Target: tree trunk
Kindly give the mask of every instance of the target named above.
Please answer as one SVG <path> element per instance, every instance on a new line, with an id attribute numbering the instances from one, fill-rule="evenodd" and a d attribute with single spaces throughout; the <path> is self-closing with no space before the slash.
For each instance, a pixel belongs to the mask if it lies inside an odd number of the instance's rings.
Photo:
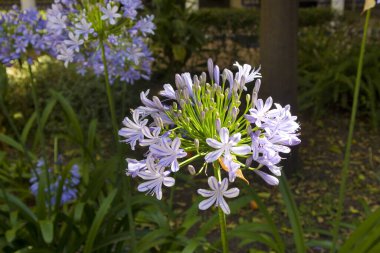
<path id="1" fill-rule="evenodd" d="M 264 99 L 271 95 L 274 101 L 283 105 L 290 104 L 292 114 L 297 114 L 297 41 L 298 19 L 298 1 L 294 0 L 262 0 L 261 5 L 260 32 L 260 57 L 263 75 L 261 88 L 258 96 Z M 298 155 L 297 148 L 292 148 L 292 153 L 282 164 L 285 168 L 288 167 L 287 171 L 293 171 L 300 166 Z"/>

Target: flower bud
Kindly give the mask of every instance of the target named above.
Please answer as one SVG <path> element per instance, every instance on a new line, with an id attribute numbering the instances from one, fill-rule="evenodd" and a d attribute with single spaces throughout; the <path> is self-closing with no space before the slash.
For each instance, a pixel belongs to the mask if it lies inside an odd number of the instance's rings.
<path id="1" fill-rule="evenodd" d="M 231 114 L 233 121 L 235 121 L 239 112 L 239 109 L 237 107 L 233 107 L 231 113 Z"/>
<path id="2" fill-rule="evenodd" d="M 213 77 L 214 75 L 213 71 L 214 69 L 213 62 L 211 58 L 209 58 L 207 62 L 209 75 L 212 81 L 213 81 Z"/>
<path id="3" fill-rule="evenodd" d="M 216 65 L 215 64 L 214 71 L 214 78 L 215 82 L 213 82 L 219 85 L 220 77 L 220 71 L 218 66 Z"/>
<path id="4" fill-rule="evenodd" d="M 201 120 L 205 120 L 205 111 L 202 111 L 201 114 Z"/>
<path id="5" fill-rule="evenodd" d="M 219 132 L 221 128 L 221 122 L 220 118 L 217 118 L 215 122 L 215 124 L 217 132 Z"/>
<path id="6" fill-rule="evenodd" d="M 198 139 L 194 139 L 194 145 L 197 151 L 198 153 L 199 151 L 199 140 Z"/>
<path id="7" fill-rule="evenodd" d="M 191 175 L 195 175 L 196 174 L 196 170 L 195 170 L 194 166 L 190 165 L 189 164 L 187 168 L 188 170 Z"/>
<path id="8" fill-rule="evenodd" d="M 251 94 L 246 94 L 246 103 L 249 104 L 251 96 L 249 95 Z"/>
<path id="9" fill-rule="evenodd" d="M 153 119 L 156 125 L 157 126 L 161 128 L 161 129 L 164 128 L 164 124 L 163 123 L 162 118 L 157 115 L 153 116 Z"/>
<path id="10" fill-rule="evenodd" d="M 199 79 L 201 85 L 204 85 L 205 84 L 207 79 L 205 71 L 204 73 L 203 71 Z"/>
<path id="11" fill-rule="evenodd" d="M 255 107 L 256 102 L 258 97 L 258 92 L 260 88 L 261 84 L 261 80 L 259 79 L 258 78 L 255 82 L 255 86 L 252 93 L 252 106 L 251 106 L 252 108 Z"/>

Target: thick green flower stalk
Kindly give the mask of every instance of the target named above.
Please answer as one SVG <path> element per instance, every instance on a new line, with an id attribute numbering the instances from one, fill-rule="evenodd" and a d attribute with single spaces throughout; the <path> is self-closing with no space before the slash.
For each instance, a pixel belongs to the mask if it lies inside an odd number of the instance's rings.
<path id="1" fill-rule="evenodd" d="M 230 214 L 230 209 L 225 199 L 239 196 L 239 188 L 228 188 L 230 183 L 234 182 L 236 178 L 246 181 L 244 174 L 254 172 L 264 179 L 269 184 L 276 186 L 279 182 L 276 176 L 281 175 L 281 169 L 278 165 L 281 160 L 280 153 L 290 153 L 290 146 L 300 144 L 298 136 L 299 125 L 296 121 L 296 117 L 291 115 L 289 104 L 284 107 L 276 103 L 272 109 L 273 102 L 271 96 L 264 101 L 257 98 L 260 85 L 261 74 L 258 69 L 252 69 L 251 65 L 234 63 L 238 70 L 235 74 L 226 68 L 220 75 L 219 66 L 215 66 L 210 59 L 208 65 L 209 79 L 205 72 L 198 76 L 191 77 L 190 73 L 176 74 L 175 78 L 176 90 L 169 84 L 165 84 L 160 94 L 163 98 L 162 102 L 156 95 L 151 99 L 147 98 L 149 91 L 141 93 L 142 106 L 132 110 L 132 118 L 126 117 L 122 124 L 126 126 L 119 131 L 119 135 L 125 138 L 124 142 L 129 143 L 134 150 L 137 143 L 141 146 L 146 146 L 148 150 L 143 160 L 127 159 L 128 164 L 127 175 L 134 177 L 139 177 L 145 181 L 138 186 L 138 190 L 155 195 L 158 199 L 162 199 L 162 185 L 169 187 L 175 185 L 175 179 L 169 175 L 180 171 L 182 167 L 187 166 L 192 175 L 200 175 L 203 171 L 208 177 L 208 183 L 211 190 L 198 189 L 197 193 L 206 198 L 199 203 L 199 209 L 204 210 L 214 205 L 219 207 L 223 247 L 227 251 L 224 214 Z M 248 94 L 246 85 L 255 81 L 252 95 Z M 196 160 L 202 160 L 204 165 L 196 169 L 191 164 Z"/>

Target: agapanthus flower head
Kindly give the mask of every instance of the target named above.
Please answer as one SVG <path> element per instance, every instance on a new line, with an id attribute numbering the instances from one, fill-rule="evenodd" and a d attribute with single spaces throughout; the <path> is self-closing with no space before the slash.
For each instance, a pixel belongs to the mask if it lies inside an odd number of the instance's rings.
<path id="1" fill-rule="evenodd" d="M 78 67 L 78 72 L 83 75 L 88 71 L 91 71 L 97 75 L 102 75 L 104 71 L 103 61 L 100 48 L 100 42 L 104 45 L 107 64 L 109 68 L 108 74 L 111 82 L 117 79 L 131 83 L 141 78 L 148 79 L 151 73 L 151 63 L 153 59 L 147 44 L 148 42 L 148 36 L 154 33 L 155 26 L 153 23 L 153 16 L 139 16 L 137 11 L 143 8 L 141 1 L 118 0 L 108 1 L 100 1 L 92 0 L 88 1 L 80 0 L 56 0 L 54 4 L 47 11 L 47 29 L 55 57 L 64 62 L 66 67 L 70 63 L 76 63 Z"/>
<path id="2" fill-rule="evenodd" d="M 15 5 L 12 9 L 6 12 L 0 12 L 0 63 L 8 66 L 13 64 L 17 60 L 24 60 L 31 64 L 39 55 L 49 52 L 48 43 L 45 37 L 46 29 L 46 23 L 38 11 L 34 9 L 21 10 Z"/>
<path id="3" fill-rule="evenodd" d="M 249 183 L 244 174 L 254 172 L 270 185 L 276 185 L 280 182 L 276 177 L 281 175 L 281 168 L 279 164 L 282 159 L 281 154 L 291 152 L 289 146 L 300 144 L 299 133 L 299 125 L 296 121 L 297 117 L 291 115 L 289 105 L 284 106 L 273 102 L 271 96 L 265 100 L 258 99 L 258 93 L 261 83 L 259 69 L 252 68 L 249 64 L 240 65 L 236 61 L 236 73 L 226 68 L 221 72 L 218 66 L 208 59 L 208 67 L 209 77 L 204 73 L 192 76 L 188 73 L 175 74 L 175 87 L 169 84 L 165 84 L 160 94 L 164 99 L 154 96 L 148 99 L 148 92 L 142 92 L 140 96 L 143 105 L 131 111 L 133 118 L 127 117 L 123 122 L 124 126 L 118 134 L 126 139 L 121 141 L 127 143 L 134 149 L 137 144 L 143 147 L 147 147 L 144 160 L 127 159 L 128 164 L 127 175 L 149 181 L 140 184 L 139 190 L 148 192 L 160 199 L 162 195 L 161 185 L 174 186 L 174 181 L 168 174 L 180 172 L 183 166 L 187 166 L 191 175 L 198 175 L 204 170 L 209 177 L 208 182 L 211 190 L 199 189 L 198 194 L 209 199 L 201 201 L 198 207 L 203 210 L 213 206 L 219 206 L 227 215 L 231 212 L 224 197 L 231 198 L 238 196 L 239 191 L 236 187 L 228 190 L 228 184 L 233 183 L 238 179 Z M 196 168 L 190 164 L 196 160 L 201 160 L 204 165 L 200 168 Z M 254 81 L 253 94 L 247 94 L 247 86 Z"/>
<path id="4" fill-rule="evenodd" d="M 46 175 L 44 172 L 48 171 L 49 175 L 49 183 L 43 191 L 48 195 L 50 192 L 50 199 L 48 199 L 46 204 L 51 206 L 56 204 L 60 186 L 61 188 L 60 205 L 64 205 L 64 204 L 77 199 L 78 191 L 77 186 L 79 185 L 81 176 L 80 177 L 79 167 L 76 163 L 70 167 L 66 168 L 63 163 L 61 156 L 57 162 L 57 166 L 58 170 L 54 170 L 54 168 L 50 168 L 41 158 L 37 163 L 35 170 L 32 171 L 32 176 L 29 181 L 31 185 L 30 190 L 34 196 L 37 196 L 39 190 L 41 177 L 45 177 Z"/>

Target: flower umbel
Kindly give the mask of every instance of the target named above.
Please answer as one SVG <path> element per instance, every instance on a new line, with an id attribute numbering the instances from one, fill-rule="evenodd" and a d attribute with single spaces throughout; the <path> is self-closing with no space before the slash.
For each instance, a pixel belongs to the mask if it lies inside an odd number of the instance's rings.
<path id="1" fill-rule="evenodd" d="M 238 69 L 236 73 L 228 69 L 221 70 L 212 61 L 208 60 L 209 79 L 205 73 L 192 76 L 188 73 L 175 74 L 175 87 L 169 84 L 165 84 L 163 89 L 159 94 L 164 97 L 161 101 L 159 97 L 148 98 L 148 92 L 142 92 L 140 97 L 143 105 L 133 110 L 133 121 L 126 117 L 123 122 L 125 126 L 119 131 L 119 135 L 126 138 L 123 142 L 129 143 L 133 150 L 138 143 L 142 147 L 147 147 L 146 158 L 140 161 L 129 159 L 127 175 L 136 176 L 148 181 L 139 185 L 139 190 L 152 193 L 161 200 L 162 194 L 162 185 L 171 186 L 175 183 L 168 175 L 179 171 L 181 167 L 188 166 L 191 175 L 197 176 L 203 171 L 209 173 L 208 168 L 211 163 L 214 170 L 214 175 L 209 176 L 208 180 L 211 190 L 198 189 L 198 193 L 207 199 L 200 202 L 199 207 L 202 211 L 213 205 L 220 207 L 224 213 L 229 214 L 230 210 L 224 198 L 238 197 L 239 191 L 236 187 L 228 190 L 228 182 L 234 183 L 237 178 L 248 182 L 243 173 L 254 172 L 270 185 L 277 185 L 279 181 L 276 176 L 281 176 L 281 168 L 279 164 L 282 159 L 281 153 L 287 153 L 291 151 L 289 147 L 300 143 L 298 128 L 297 117 L 291 115 L 289 105 L 284 106 L 274 103 L 271 97 L 264 101 L 257 98 L 261 83 L 259 69 L 252 68 L 249 64 L 240 65 L 238 62 L 233 65 Z M 204 165 L 197 169 L 190 164 L 196 160 L 202 160 Z M 246 93 L 250 82 L 255 82 L 252 95 Z M 241 99 L 245 99 L 244 106 Z"/>

